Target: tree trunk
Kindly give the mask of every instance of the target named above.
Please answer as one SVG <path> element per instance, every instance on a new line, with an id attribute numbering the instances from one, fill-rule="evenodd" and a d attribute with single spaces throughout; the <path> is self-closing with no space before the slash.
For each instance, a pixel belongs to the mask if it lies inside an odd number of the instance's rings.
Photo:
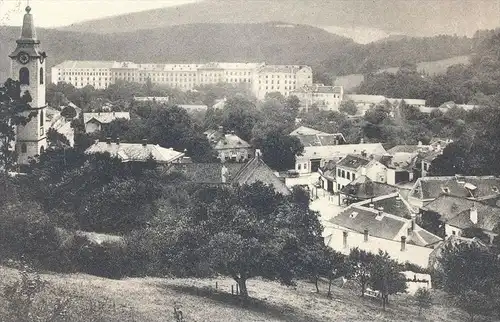
<path id="1" fill-rule="evenodd" d="M 365 289 L 365 284 L 367 283 L 363 281 L 361 284 L 361 297 L 364 297 Z"/>
<path id="2" fill-rule="evenodd" d="M 246 285 L 246 279 L 240 278 L 236 280 L 236 281 L 239 287 L 239 292 L 241 297 L 246 298 L 248 297 L 248 293 Z"/>
<path id="3" fill-rule="evenodd" d="M 331 292 L 331 288 L 333 280 L 333 278 L 331 275 L 329 279 L 328 291 L 327 296 L 330 297 L 332 296 Z"/>
<path id="4" fill-rule="evenodd" d="M 317 276 L 315 276 L 315 283 L 316 293 L 319 293 L 318 281 L 319 277 Z"/>

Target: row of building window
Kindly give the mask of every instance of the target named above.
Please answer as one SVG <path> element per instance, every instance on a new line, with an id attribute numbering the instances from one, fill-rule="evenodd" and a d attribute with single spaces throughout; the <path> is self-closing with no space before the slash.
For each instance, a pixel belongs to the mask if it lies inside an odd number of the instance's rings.
<path id="1" fill-rule="evenodd" d="M 355 172 L 354 174 L 353 172 L 351 176 L 351 172 L 340 169 L 337 169 L 337 176 L 341 178 L 344 178 L 349 180 L 353 180 L 354 181 L 356 177 Z M 352 176 L 352 179 L 351 178 Z"/>
<path id="2" fill-rule="evenodd" d="M 30 73 L 28 68 L 26 67 L 22 67 L 19 71 L 19 81 L 21 85 L 30 85 Z M 45 78 L 43 67 L 40 67 L 39 72 L 39 84 L 42 85 L 44 84 L 44 76 Z"/>

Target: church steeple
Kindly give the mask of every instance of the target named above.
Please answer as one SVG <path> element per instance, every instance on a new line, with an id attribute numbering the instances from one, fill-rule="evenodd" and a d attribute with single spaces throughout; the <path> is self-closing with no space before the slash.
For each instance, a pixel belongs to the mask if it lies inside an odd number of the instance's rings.
<path id="1" fill-rule="evenodd" d="M 31 12 L 31 8 L 29 5 L 25 8 L 26 13 L 24 16 L 21 37 L 19 40 L 24 41 L 29 41 L 27 40 L 36 41 L 37 39 L 35 26 L 33 20 L 33 15 L 29 12 Z"/>
<path id="2" fill-rule="evenodd" d="M 15 50 L 9 56 L 11 59 L 11 78 L 19 82 L 22 96 L 27 92 L 31 98 L 30 104 L 30 111 L 24 112 L 25 116 L 31 115 L 31 119 L 27 124 L 18 126 L 16 132 L 16 150 L 18 154 L 18 164 L 25 165 L 29 163 L 29 159 L 43 152 L 47 146 L 46 139 L 46 135 L 47 127 L 45 115 L 46 105 L 45 97 L 46 69 L 46 54 L 40 50 L 40 42 L 37 38 L 33 17 L 31 13 L 31 9 L 28 5 L 24 15 L 20 38 L 16 40 L 17 45 Z"/>

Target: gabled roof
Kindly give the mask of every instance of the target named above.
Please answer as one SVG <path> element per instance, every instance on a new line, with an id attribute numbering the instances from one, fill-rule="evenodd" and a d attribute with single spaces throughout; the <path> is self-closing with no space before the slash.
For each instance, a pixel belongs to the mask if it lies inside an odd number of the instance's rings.
<path id="1" fill-rule="evenodd" d="M 308 127 L 302 126 L 300 126 L 300 127 L 290 133 L 291 136 L 304 135 L 308 135 L 325 134 L 329 134 L 327 133 L 313 129 Z"/>
<path id="2" fill-rule="evenodd" d="M 335 134 L 322 134 L 300 135 L 295 135 L 300 141 L 304 147 L 315 146 L 322 146 L 337 145 L 341 144 L 346 141 L 341 133 Z"/>
<path id="3" fill-rule="evenodd" d="M 371 203 L 375 209 L 381 209 L 385 212 L 401 218 L 411 219 L 414 214 L 411 206 L 396 192 L 383 196 L 376 197 L 372 200 L 368 200 L 364 202 L 357 204 L 368 208 Z"/>
<path id="4" fill-rule="evenodd" d="M 401 170 L 405 170 L 409 171 L 415 166 L 417 158 L 417 154 L 402 152 L 397 152 L 390 155 L 382 156 L 379 161 L 381 163 L 387 167 L 392 169 Z"/>
<path id="5" fill-rule="evenodd" d="M 399 152 L 408 153 L 416 153 L 422 150 L 428 148 L 428 146 L 422 145 L 397 145 L 393 147 L 386 152 L 392 155 L 396 153 L 401 153 Z"/>
<path id="6" fill-rule="evenodd" d="M 461 212 L 456 216 L 446 221 L 447 224 L 461 229 L 476 227 L 484 230 L 491 231 L 500 223 L 500 208 L 487 205 L 479 203 L 477 203 L 474 205 L 477 211 L 477 223 L 473 223 L 471 220 L 470 209 L 466 209 Z"/>
<path id="7" fill-rule="evenodd" d="M 461 197 L 459 197 L 442 194 L 438 197 L 421 208 L 425 211 L 435 212 L 441 216 L 441 220 L 445 221 L 450 219 L 454 217 L 458 214 L 463 211 L 471 208 L 477 201 Z"/>
<path id="8" fill-rule="evenodd" d="M 192 182 L 204 184 L 236 184 L 241 185 L 259 182 L 272 186 L 276 192 L 286 195 L 291 193 L 284 183 L 275 175 L 274 171 L 265 164 L 258 156 L 244 164 L 240 163 L 180 163 L 171 165 L 169 171 L 179 172 L 185 175 Z M 227 171 L 227 182 L 223 182 L 223 166 Z"/>
<path id="9" fill-rule="evenodd" d="M 384 148 L 381 143 L 364 143 L 360 144 L 345 144 L 339 145 L 319 146 L 315 146 L 305 147 L 302 155 L 298 158 L 305 159 L 334 159 L 339 157 L 343 157 L 349 154 L 355 154 L 360 155 L 364 151 L 368 155 L 382 155 L 386 154 L 386 150 Z"/>
<path id="10" fill-rule="evenodd" d="M 343 188 L 342 187 L 341 193 L 345 195 L 353 197 L 360 200 L 369 199 L 389 194 L 399 191 L 396 187 L 383 183 L 375 182 L 371 180 L 365 176 L 360 176 L 350 183 Z"/>
<path id="11" fill-rule="evenodd" d="M 228 149 L 234 149 L 251 148 L 251 145 L 234 134 L 225 134 L 218 140 L 214 147 L 215 150 Z"/>
<path id="12" fill-rule="evenodd" d="M 379 212 L 377 210 L 354 205 L 347 208 L 337 216 L 328 221 L 329 222 L 340 227 L 346 228 L 363 234 L 365 229 L 367 229 L 370 235 L 376 237 L 392 240 L 396 238 L 403 228 L 409 224 L 408 220 L 390 215 L 384 212 L 382 218 L 378 217 Z"/>
<path id="13" fill-rule="evenodd" d="M 435 245 L 442 241 L 443 239 L 431 233 L 426 230 L 421 228 L 417 225 L 415 230 L 414 230 L 409 234 L 408 243 L 426 247 L 427 246 Z"/>
<path id="14" fill-rule="evenodd" d="M 252 184 L 256 182 L 261 182 L 265 184 L 273 187 L 275 191 L 284 195 L 290 194 L 289 190 L 283 182 L 275 175 L 274 171 L 267 166 L 259 156 L 257 156 L 245 164 L 243 168 L 236 174 L 232 181 L 234 183 L 241 185 L 248 184 Z"/>
<path id="15" fill-rule="evenodd" d="M 460 176 L 445 176 L 427 177 L 419 178 L 416 182 L 410 193 L 410 196 L 422 200 L 434 199 L 438 197 L 442 194 L 446 194 L 466 198 L 474 198 L 478 199 L 494 195 L 498 195 L 500 192 L 500 178 L 493 176 Z"/>
<path id="16" fill-rule="evenodd" d="M 110 123 L 114 120 L 122 118 L 125 119 L 129 120 L 130 118 L 130 113 L 128 112 L 98 112 L 94 113 L 84 113 L 84 122 L 86 125 L 89 121 L 94 120 L 102 124 L 106 124 Z"/>
<path id="17" fill-rule="evenodd" d="M 169 171 L 174 172 L 179 172 L 183 174 L 191 181 L 195 183 L 208 184 L 223 184 L 222 175 L 222 169 L 224 165 L 228 172 L 228 178 L 230 182 L 245 164 L 239 163 L 174 163 L 170 165 Z"/>
<path id="18" fill-rule="evenodd" d="M 340 167 L 355 170 L 367 165 L 371 160 L 362 156 L 349 154 L 340 161 L 337 164 L 337 168 Z"/>
<path id="19" fill-rule="evenodd" d="M 183 157 L 184 153 L 179 152 L 169 148 L 164 148 L 158 145 L 135 143 L 117 143 L 97 142 L 85 151 L 87 154 L 98 153 L 110 153 L 111 156 L 120 158 L 124 162 L 145 162 L 152 156 L 157 163 L 171 163 Z"/>

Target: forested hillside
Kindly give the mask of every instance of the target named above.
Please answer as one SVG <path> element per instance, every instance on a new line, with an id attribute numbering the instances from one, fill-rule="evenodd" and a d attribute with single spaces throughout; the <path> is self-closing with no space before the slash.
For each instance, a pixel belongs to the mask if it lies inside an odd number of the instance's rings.
<path id="1" fill-rule="evenodd" d="M 71 32 L 49 29 L 39 29 L 38 33 L 43 47 L 49 55 L 48 63 L 50 67 L 65 60 L 125 60 L 137 62 L 193 62 L 224 61 L 265 62 L 269 64 L 307 64 L 312 66 L 319 82 L 329 83 L 331 76 L 363 72 L 368 69 L 400 66 L 405 61 L 414 63 L 448 58 L 459 55 L 467 55 L 474 51 L 475 38 L 444 36 L 428 38 L 405 38 L 400 40 L 379 42 L 366 45 L 355 44 L 352 40 L 331 34 L 322 29 L 303 25 L 284 26 L 279 23 L 267 23 L 263 24 L 201 24 L 183 25 L 124 33 L 103 35 Z M 0 76 L 5 80 L 10 65 L 8 54 L 13 48 L 20 32 L 19 27 L 0 27 L 0 43 L 7 45 L 0 47 Z"/>

